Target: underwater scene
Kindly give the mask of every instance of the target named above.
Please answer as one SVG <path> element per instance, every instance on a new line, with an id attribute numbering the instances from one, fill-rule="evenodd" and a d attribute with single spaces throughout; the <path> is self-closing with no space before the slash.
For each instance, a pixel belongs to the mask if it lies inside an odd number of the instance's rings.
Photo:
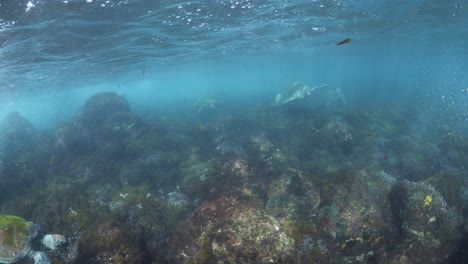
<path id="1" fill-rule="evenodd" d="M 377 264 L 448 263 L 468 263 L 468 49 L 468 2 L 463 0 L 372 0 L 57 0 L 0 0 L 0 263 L 46 264 L 53 263 L 187 264 L 234 263 L 373 263 Z"/>

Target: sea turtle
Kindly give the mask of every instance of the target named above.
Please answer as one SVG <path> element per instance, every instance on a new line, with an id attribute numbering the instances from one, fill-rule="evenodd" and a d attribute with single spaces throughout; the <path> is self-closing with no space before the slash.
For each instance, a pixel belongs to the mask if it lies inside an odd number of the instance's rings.
<path id="1" fill-rule="evenodd" d="M 296 82 L 286 90 L 283 94 L 279 93 L 276 95 L 275 99 L 275 103 L 278 105 L 285 104 L 292 101 L 299 100 L 303 99 L 311 94 L 311 93 L 320 88 L 328 87 L 328 85 L 322 85 L 311 87 L 303 83 L 299 82 Z"/>
<path id="2" fill-rule="evenodd" d="M 20 217 L 12 215 L 0 214 L 0 263 L 14 263 L 26 257 L 29 257 L 33 259 L 35 264 L 50 264 L 50 261 L 47 255 L 43 252 L 35 250 L 32 241 L 38 238 L 39 226 Z M 41 238 L 40 242 L 43 246 L 52 250 L 56 249 L 66 243 L 66 239 L 63 235 L 47 234 L 40 237 Z"/>
<path id="3" fill-rule="evenodd" d="M 217 106 L 218 102 L 214 99 L 210 97 L 203 97 L 203 98 L 196 99 L 198 100 L 194 103 L 194 107 L 197 113 L 197 115 L 199 119 L 202 123 L 207 123 L 211 121 L 215 120 L 218 114 Z"/>

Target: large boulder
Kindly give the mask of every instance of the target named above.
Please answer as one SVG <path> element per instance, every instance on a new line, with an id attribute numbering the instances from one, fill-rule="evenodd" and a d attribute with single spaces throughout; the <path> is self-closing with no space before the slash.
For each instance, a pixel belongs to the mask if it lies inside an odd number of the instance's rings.
<path id="1" fill-rule="evenodd" d="M 30 121 L 25 118 L 17 112 L 15 111 L 8 114 L 0 123 L 0 152 L 2 152 L 9 157 L 15 158 L 22 153 L 29 151 L 33 148 L 34 144 L 35 134 L 35 130 L 33 126 Z"/>
<path id="2" fill-rule="evenodd" d="M 223 196 L 207 201 L 200 206 L 188 223 L 189 232 L 180 235 L 181 247 L 177 255 L 176 263 L 292 263 L 294 255 L 294 240 L 287 233 L 282 223 L 244 198 L 234 194 Z"/>
<path id="3" fill-rule="evenodd" d="M 108 119 L 113 115 L 120 112 L 130 112 L 130 108 L 127 100 L 122 96 L 114 92 L 103 92 L 94 95 L 89 98 L 85 103 L 81 110 L 80 116 L 81 122 L 85 127 L 90 128 L 103 125 L 101 124 Z"/>
<path id="4" fill-rule="evenodd" d="M 460 223 L 460 219 L 456 212 L 448 206 L 442 195 L 433 187 L 429 184 L 421 182 L 411 182 L 406 180 L 397 184 L 392 190 L 390 194 L 391 203 L 399 233 L 399 240 L 394 253 L 391 259 L 388 263 L 447 263 L 450 254 L 455 248 L 460 235 L 457 227 Z"/>

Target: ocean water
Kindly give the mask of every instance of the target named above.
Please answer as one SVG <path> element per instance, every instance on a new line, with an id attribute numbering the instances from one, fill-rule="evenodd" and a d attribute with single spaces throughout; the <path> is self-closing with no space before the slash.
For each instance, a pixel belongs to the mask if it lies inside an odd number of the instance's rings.
<path id="1" fill-rule="evenodd" d="M 1 141 L 0 188 L 15 188 L 21 191 L 0 196 L 2 213 L 16 214 L 39 223 L 52 232 L 61 232 L 72 239 L 65 253 L 49 254 L 54 263 L 109 263 L 102 259 L 118 258 L 99 242 L 98 250 L 75 249 L 100 236 L 92 233 L 85 227 L 89 219 L 105 218 L 97 212 L 83 210 L 84 204 L 111 208 L 109 215 L 128 226 L 148 226 L 147 218 L 156 217 L 153 211 L 145 216 L 131 211 L 147 207 L 160 211 L 164 208 L 172 213 L 161 213 L 159 236 L 145 236 L 139 250 L 127 245 L 119 249 L 130 257 L 115 263 L 180 263 L 185 255 L 189 264 L 233 259 L 239 263 L 263 263 L 263 251 L 275 252 L 270 259 L 277 263 L 338 263 L 367 259 L 369 263 L 428 262 L 421 254 L 429 250 L 434 263 L 445 263 L 444 255 L 459 264 L 467 259 L 461 230 L 467 215 L 468 180 L 464 171 L 468 165 L 468 3 L 460 0 L 230 0 L 178 1 L 178 0 L 0 0 L 0 121 L 15 111 L 31 124 L 39 147 L 30 151 L 21 144 L 22 136 L 5 137 Z M 345 168 L 364 179 L 373 174 L 401 187 L 388 192 L 393 213 L 416 204 L 422 204 L 412 211 L 429 217 L 420 224 L 415 218 L 400 219 L 409 230 L 394 230 L 408 233 L 406 238 L 387 237 L 378 232 L 330 231 L 338 222 L 334 217 L 347 214 L 359 216 L 363 213 L 340 207 L 339 202 L 354 198 L 345 195 L 332 199 L 325 194 L 333 185 L 337 192 L 347 192 L 335 182 L 340 176 L 329 176 Z M 77 145 L 64 143 L 60 133 L 83 121 L 89 97 L 102 92 L 114 92 L 128 102 L 131 112 L 149 126 L 136 133 L 108 143 L 90 127 L 77 137 L 71 136 Z M 252 233 L 258 236 L 273 236 L 263 229 L 278 224 L 294 239 L 294 250 L 283 240 L 283 248 L 267 239 L 264 250 L 247 236 L 233 238 L 232 226 L 225 226 L 203 214 L 204 205 L 225 194 L 223 187 L 231 185 L 245 196 L 256 196 L 264 204 L 255 209 L 239 204 L 238 210 L 264 210 L 271 218 L 254 214 L 246 220 L 238 220 L 236 228 L 243 228 L 246 222 L 266 222 Z M 166 222 L 186 223 L 194 233 L 215 232 L 194 227 L 193 218 L 202 226 L 215 222 L 228 238 L 219 238 L 208 255 L 201 238 L 192 238 L 191 243 L 173 242 L 180 240 L 180 233 L 165 231 L 177 228 Z M 64 204 L 51 206 L 56 209 L 38 209 L 37 203 L 24 201 L 30 195 L 41 205 L 53 198 L 44 194 L 41 185 L 79 186 L 87 198 L 65 199 Z M 323 196 L 313 209 L 304 209 L 304 204 L 313 204 L 313 194 L 294 186 L 280 192 L 281 180 L 289 179 L 287 185 L 298 178 Z M 296 81 L 309 87 L 328 86 L 296 97 L 284 105 L 274 99 L 290 95 Z M 221 244 L 235 252 L 243 252 L 232 240 L 238 239 L 259 250 L 236 259 L 227 252 L 213 248 Z M 441 222 L 454 230 L 453 241 L 442 235 L 443 232 L 423 225 L 443 218 L 442 212 L 456 215 Z M 412 256 L 397 246 L 398 238 L 403 246 L 415 235 L 423 245 Z M 360 220 L 362 225 L 386 220 L 384 214 L 347 220 L 348 230 Z M 225 168 L 231 166 L 234 175 L 249 175 L 234 183 L 208 175 L 225 175 Z M 141 139 L 162 128 L 166 145 Z M 178 215 L 166 207 L 184 207 L 184 213 L 175 222 L 164 217 Z M 372 187 L 350 184 L 352 191 L 373 194 Z M 160 194 L 158 202 L 169 201 L 155 209 L 145 200 Z M 388 252 L 365 238 L 388 240 Z M 118 180 L 96 180 L 108 172 L 120 175 Z M 310 211 L 310 215 L 297 214 L 281 202 L 295 204 L 296 211 Z M 136 204 L 121 207 L 128 193 Z M 73 146 L 95 144 L 88 149 L 75 151 Z M 287 208 L 287 217 L 269 208 Z M 123 123 L 111 124 L 111 132 L 122 129 Z M 355 243 L 371 248 L 369 251 L 354 248 Z M 292 177 L 285 167 L 302 172 Z M 316 181 L 323 173 L 332 182 Z M 113 208 L 127 208 L 118 217 Z M 7 121 L 2 127 L 4 135 L 10 126 Z M 456 182 L 456 187 L 441 184 L 444 182 Z M 122 171 L 140 175 L 134 179 Z M 336 44 L 348 38 L 353 40 L 342 45 Z M 201 177 L 197 180 L 186 175 L 192 173 Z M 417 199 L 406 207 L 400 204 Z M 146 193 L 145 199 L 133 193 Z M 49 213 L 56 217 L 46 222 Z M 86 215 L 78 221 L 74 215 Z M 133 121 L 128 130 L 140 121 Z"/>
<path id="2" fill-rule="evenodd" d="M 423 100 L 440 107 L 456 108 L 455 114 L 463 115 L 466 90 L 467 50 L 465 43 L 467 15 L 463 1 L 438 2 L 434 1 L 378 1 L 371 3 L 356 1 L 95 1 L 1 1 L 0 18 L 2 115 L 11 110 L 19 109 L 38 126 L 45 127 L 72 115 L 86 97 L 97 91 L 112 90 L 126 94 L 132 103 L 150 106 L 189 97 L 207 96 L 214 91 L 245 98 L 258 95 L 274 98 L 274 94 L 295 81 L 317 84 L 325 83 L 342 90 L 351 101 L 393 100 L 411 103 Z M 339 46 L 334 44 L 348 37 L 353 39 L 351 44 Z"/>

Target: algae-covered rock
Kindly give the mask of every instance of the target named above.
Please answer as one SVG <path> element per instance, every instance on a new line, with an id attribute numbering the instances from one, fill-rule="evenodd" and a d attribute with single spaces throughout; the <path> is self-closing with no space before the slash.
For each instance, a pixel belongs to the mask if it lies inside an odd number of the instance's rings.
<path id="1" fill-rule="evenodd" d="M 116 113 L 121 112 L 129 112 L 130 108 L 127 100 L 122 96 L 114 92 L 103 92 L 94 95 L 87 99 L 81 111 L 81 123 L 87 127 L 100 126 L 103 122 Z"/>
<path id="2" fill-rule="evenodd" d="M 143 263 L 144 258 L 144 254 L 140 248 L 141 241 L 139 235 L 133 233 L 121 224 L 113 220 L 109 220 L 101 223 L 97 223 L 95 226 L 91 227 L 81 236 L 78 249 L 79 251 L 80 258 L 77 263 Z"/>
<path id="3" fill-rule="evenodd" d="M 448 206 L 445 200 L 440 193 L 429 184 L 420 182 L 410 182 L 406 180 L 394 186 L 390 194 L 393 210 L 400 233 L 400 237 L 393 263 L 402 263 L 398 261 L 403 258 L 409 259 L 411 263 L 447 263 L 449 254 L 455 247 L 460 234 L 457 229 L 460 220 L 455 211 Z"/>
<path id="4" fill-rule="evenodd" d="M 324 176 L 319 184 L 321 195 L 320 205 L 313 223 L 317 228 L 317 233 L 307 239 L 316 241 L 309 246 L 313 250 L 304 250 L 300 253 L 309 258 L 316 259 L 318 263 L 360 263 L 371 262 L 382 255 L 386 249 L 395 239 L 396 230 L 393 223 L 393 217 L 388 196 L 395 179 L 385 173 L 381 172 L 363 170 L 359 171 L 351 170 L 340 170 Z M 304 243 L 303 248 L 308 249 Z"/>
<path id="5" fill-rule="evenodd" d="M 295 220 L 296 222 L 300 222 L 313 216 L 317 213 L 316 210 L 320 203 L 320 194 L 316 187 L 309 182 L 305 180 L 302 172 L 297 170 L 295 171 L 291 169 L 290 171 L 281 177 L 272 181 L 269 185 L 267 196 L 266 208 L 270 212 L 280 217 L 284 217 L 290 220 Z"/>
<path id="6" fill-rule="evenodd" d="M 31 239 L 35 237 L 37 233 L 37 230 L 34 224 L 20 217 L 11 215 L 6 215 L 2 214 L 0 217 L 0 263 L 13 263 L 26 256 L 30 251 L 30 245 Z"/>
<path id="7" fill-rule="evenodd" d="M 294 240 L 288 236 L 282 223 L 253 204 L 235 195 L 228 195 L 204 202 L 190 220 L 188 224 L 190 232 L 180 235 L 185 236 L 183 245 L 178 254 L 178 263 L 292 263 L 294 255 Z M 193 234 L 187 239 L 187 234 Z"/>
<path id="8" fill-rule="evenodd" d="M 5 117 L 0 123 L 0 157 L 8 162 L 9 161 L 15 162 L 34 150 L 37 145 L 37 138 L 36 131 L 30 121 L 15 111 L 5 116 Z"/>

